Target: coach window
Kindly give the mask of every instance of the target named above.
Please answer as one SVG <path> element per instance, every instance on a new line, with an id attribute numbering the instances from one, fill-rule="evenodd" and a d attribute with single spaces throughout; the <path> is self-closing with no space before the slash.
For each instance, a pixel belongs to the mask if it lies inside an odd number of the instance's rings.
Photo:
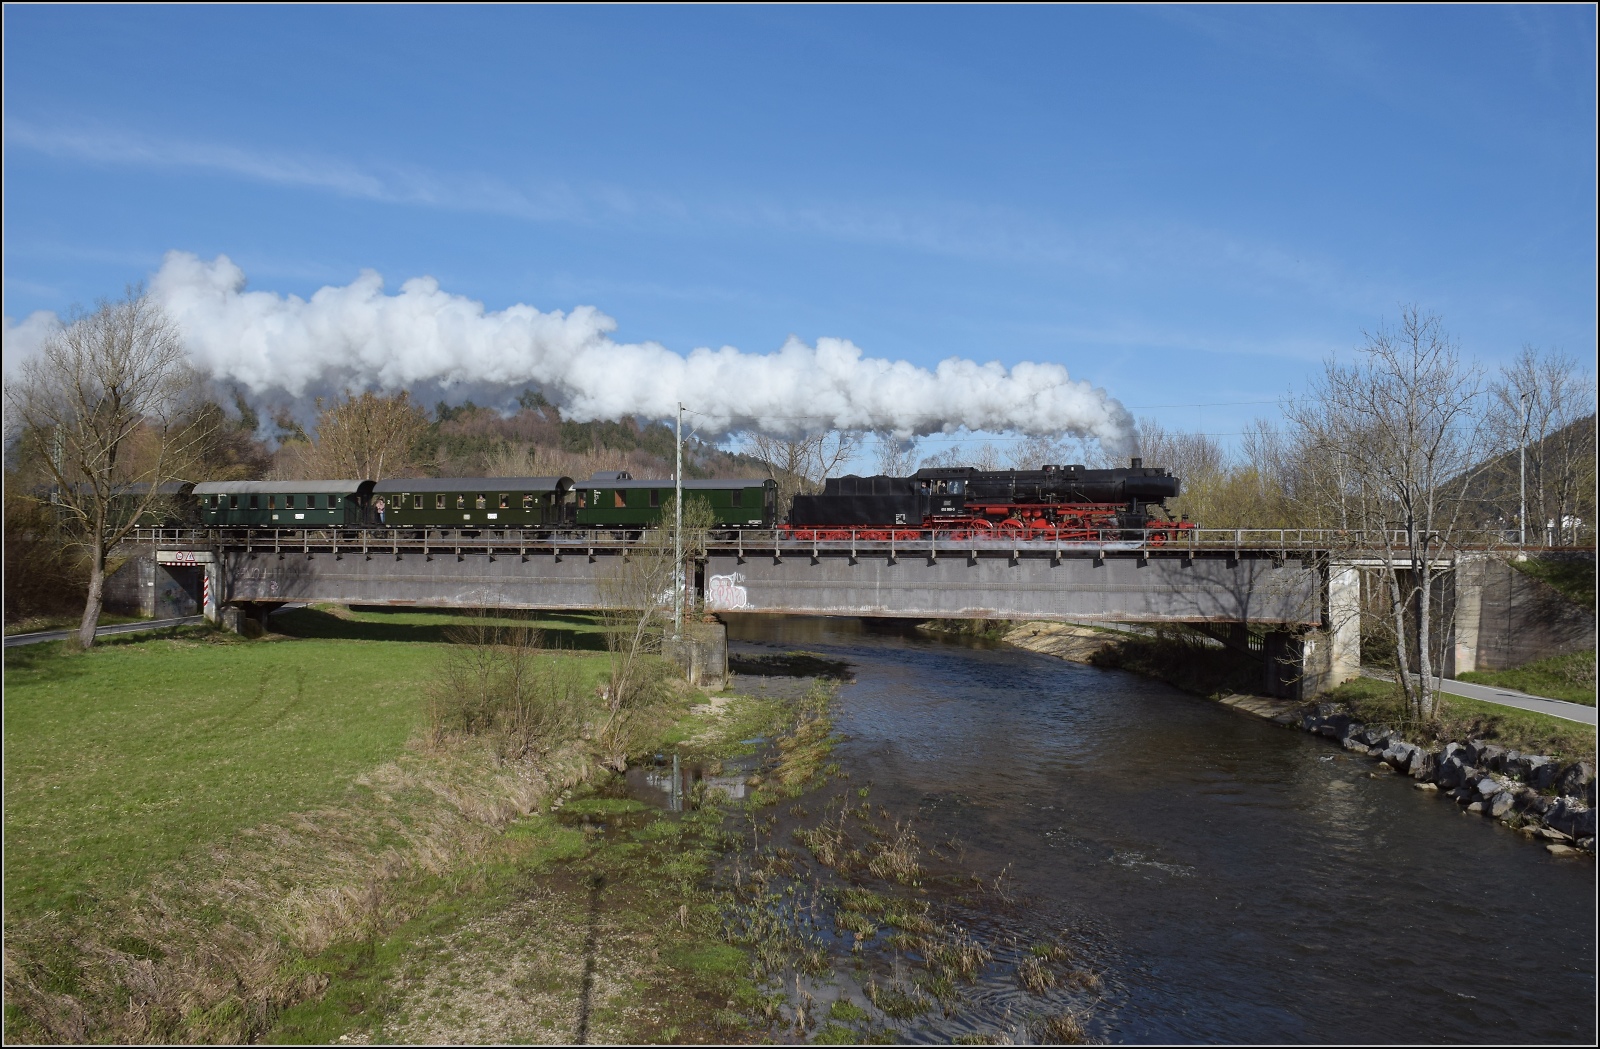
<path id="1" fill-rule="evenodd" d="M 459 493 L 456 498 L 456 509 L 463 510 L 466 508 L 465 496 Z"/>
<path id="2" fill-rule="evenodd" d="M 418 510 L 423 510 L 423 496 L 419 494 L 413 497 L 413 509 Z"/>
<path id="3" fill-rule="evenodd" d="M 285 509 L 295 509 L 295 496 L 291 494 L 285 496 Z"/>
<path id="4" fill-rule="evenodd" d="M 277 504 L 276 496 L 269 494 L 268 499 L 268 509 L 273 510 L 277 509 Z"/>
<path id="5" fill-rule="evenodd" d="M 649 504 L 652 508 L 659 507 L 660 503 L 660 490 L 656 489 L 652 489 L 650 492 Z"/>
<path id="6" fill-rule="evenodd" d="M 730 506 L 737 508 L 743 506 L 743 490 L 732 490 L 730 498 Z"/>
<path id="7" fill-rule="evenodd" d="M 446 509 L 446 496 L 443 494 L 437 494 L 435 500 L 435 510 L 442 510 Z"/>
<path id="8" fill-rule="evenodd" d="M 229 495 L 229 509 L 238 510 L 238 495 Z"/>
<path id="9" fill-rule="evenodd" d="M 210 508 L 214 510 L 218 508 L 219 498 L 218 496 L 214 494 L 210 496 Z"/>
<path id="10" fill-rule="evenodd" d="M 475 508 L 479 510 L 483 510 L 487 508 L 487 499 L 485 495 L 480 493 L 476 497 Z"/>
<path id="11" fill-rule="evenodd" d="M 249 510 L 259 510 L 259 496 L 252 494 L 249 498 Z"/>
<path id="12" fill-rule="evenodd" d="M 500 509 L 508 509 L 510 506 L 510 497 L 508 493 L 500 493 L 498 505 Z"/>
<path id="13" fill-rule="evenodd" d="M 626 508 L 625 492 L 622 490 L 614 490 L 613 494 L 614 508 Z"/>
<path id="14" fill-rule="evenodd" d="M 522 507 L 524 511 L 530 511 L 533 509 L 535 496 L 531 494 L 524 494 L 522 500 Z"/>

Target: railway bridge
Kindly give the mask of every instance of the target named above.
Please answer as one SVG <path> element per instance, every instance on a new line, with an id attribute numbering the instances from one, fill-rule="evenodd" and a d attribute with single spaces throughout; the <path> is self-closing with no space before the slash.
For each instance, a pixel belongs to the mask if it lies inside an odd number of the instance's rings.
<path id="1" fill-rule="evenodd" d="M 1360 568 L 1331 534 L 1306 530 L 1195 530 L 1178 541 L 1157 544 L 1116 533 L 1084 541 L 967 538 L 901 530 L 890 540 L 863 535 L 829 541 L 798 540 L 781 532 L 751 532 L 709 543 L 685 576 L 691 602 L 718 616 L 746 613 L 917 618 L 1062 619 L 1091 624 L 1204 623 L 1254 636 L 1267 657 L 1267 692 L 1310 695 L 1359 674 Z M 640 545 L 606 532 L 523 533 L 443 530 L 146 530 L 138 539 L 153 548 L 159 571 L 196 580 L 206 616 L 264 615 L 283 603 L 317 601 L 399 607 L 497 607 L 590 611 L 603 607 L 606 580 L 620 574 Z"/>

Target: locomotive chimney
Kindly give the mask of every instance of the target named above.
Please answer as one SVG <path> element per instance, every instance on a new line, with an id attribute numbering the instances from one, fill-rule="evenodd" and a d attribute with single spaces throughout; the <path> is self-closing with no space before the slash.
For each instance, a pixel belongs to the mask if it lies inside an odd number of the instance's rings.
<path id="1" fill-rule="evenodd" d="M 1133 457 L 1131 460 L 1131 468 L 1138 469 L 1142 467 L 1142 458 L 1138 457 Z"/>

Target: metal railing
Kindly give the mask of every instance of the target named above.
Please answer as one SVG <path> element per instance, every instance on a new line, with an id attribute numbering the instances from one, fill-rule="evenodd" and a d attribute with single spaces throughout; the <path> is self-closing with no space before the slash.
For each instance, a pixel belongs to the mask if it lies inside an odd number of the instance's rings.
<path id="1" fill-rule="evenodd" d="M 1318 529 L 1108 529 L 1097 531 L 1074 529 L 994 534 L 969 530 L 857 528 L 796 530 L 742 530 L 715 536 L 706 542 L 706 549 L 724 553 L 887 553 L 1007 551 L 1015 553 L 1269 553 L 1279 555 L 1318 552 L 1379 555 L 1387 542 L 1397 556 L 1407 548 L 1405 535 Z M 360 553 L 364 555 L 420 553 L 429 556 L 445 553 L 592 554 L 639 549 L 639 532 L 599 529 L 216 528 L 138 529 L 132 541 L 168 549 L 241 550 L 251 553 Z M 1433 556 L 1447 555 L 1450 550 L 1515 552 L 1518 545 L 1499 530 L 1458 535 L 1449 549 L 1433 548 Z M 1528 552 L 1576 549 L 1525 547 Z"/>

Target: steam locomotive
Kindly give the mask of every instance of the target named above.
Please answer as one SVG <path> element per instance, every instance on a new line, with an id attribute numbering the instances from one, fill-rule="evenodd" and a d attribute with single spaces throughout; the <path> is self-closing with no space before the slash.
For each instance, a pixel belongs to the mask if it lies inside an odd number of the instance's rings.
<path id="1" fill-rule="evenodd" d="M 985 471 L 972 468 L 926 468 L 909 477 L 851 475 L 827 480 L 821 494 L 795 496 L 786 531 L 795 538 L 811 540 L 888 540 L 918 530 L 935 530 L 955 538 L 988 538 L 1090 541 L 1110 538 L 1140 538 L 1159 545 L 1194 525 L 1185 519 L 1173 521 L 1165 510 L 1165 500 L 1180 495 L 1180 481 L 1163 468 L 1146 467 L 1135 457 L 1130 468 L 1088 469 L 1080 465 L 1047 465 L 1038 470 Z"/>

